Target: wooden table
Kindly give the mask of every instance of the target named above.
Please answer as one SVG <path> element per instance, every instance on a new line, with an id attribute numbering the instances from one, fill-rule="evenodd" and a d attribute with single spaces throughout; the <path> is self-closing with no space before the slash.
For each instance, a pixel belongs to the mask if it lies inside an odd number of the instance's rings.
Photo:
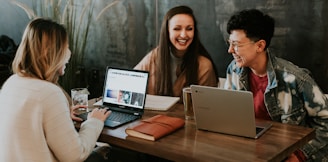
<path id="1" fill-rule="evenodd" d="M 275 161 L 280 161 L 285 158 L 297 149 L 305 144 L 310 140 L 315 137 L 315 130 L 308 128 L 274 122 L 272 127 L 258 139 L 253 139 L 199 130 L 196 129 L 195 122 L 186 120 L 185 127 L 177 131 L 154 142 L 127 136 L 125 133 L 125 129 L 138 123 L 140 121 L 136 121 L 115 129 L 104 128 L 99 138 L 100 141 L 137 151 L 145 153 L 175 161 L 191 162 L 192 161 Z M 184 118 L 183 109 L 183 104 L 178 104 L 164 112 L 146 110 L 142 118 L 148 118 L 158 114 L 164 114 L 177 117 Z M 90 104 L 92 106 L 92 100 Z"/>

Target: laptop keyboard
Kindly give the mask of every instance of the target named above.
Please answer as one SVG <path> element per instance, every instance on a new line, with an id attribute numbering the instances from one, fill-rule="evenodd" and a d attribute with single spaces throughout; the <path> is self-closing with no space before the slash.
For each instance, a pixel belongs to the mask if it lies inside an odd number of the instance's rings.
<path id="1" fill-rule="evenodd" d="M 110 115 L 106 120 L 113 121 L 121 123 L 128 121 L 137 119 L 139 117 L 131 114 L 130 114 L 118 112 L 112 111 Z M 87 118 L 88 113 L 83 113 L 78 116 L 84 120 L 88 119 Z"/>
<path id="2" fill-rule="evenodd" d="M 128 121 L 134 120 L 138 118 L 139 117 L 131 114 L 123 113 L 112 111 L 110 115 L 106 120 L 116 121 L 122 123 Z"/>
<path id="3" fill-rule="evenodd" d="M 88 112 L 84 113 L 82 113 L 77 116 L 81 118 L 85 121 L 87 119 L 88 113 Z"/>
<path id="4" fill-rule="evenodd" d="M 258 127 L 256 127 L 256 134 L 260 133 L 264 128 Z"/>

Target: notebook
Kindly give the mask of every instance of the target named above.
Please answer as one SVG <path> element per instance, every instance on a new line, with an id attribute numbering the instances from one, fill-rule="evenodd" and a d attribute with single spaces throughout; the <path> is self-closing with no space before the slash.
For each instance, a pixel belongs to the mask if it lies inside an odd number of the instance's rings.
<path id="1" fill-rule="evenodd" d="M 181 99 L 179 97 L 165 96 L 155 95 L 147 94 L 146 97 L 145 106 L 145 110 L 163 111 L 167 111 L 169 109 Z M 103 105 L 103 101 L 101 100 L 100 100 L 93 104 L 95 106 L 101 106 Z"/>
<path id="2" fill-rule="evenodd" d="M 273 125 L 270 121 L 256 122 L 255 117 L 252 92 L 246 91 L 239 91 L 222 89 L 214 87 L 210 87 L 197 85 L 191 85 L 192 95 L 192 100 L 195 116 L 196 127 L 199 129 L 204 130 L 227 134 L 251 138 L 257 139 Z"/>
<path id="3" fill-rule="evenodd" d="M 181 99 L 178 97 L 167 96 L 153 95 L 147 94 L 146 100 L 145 107 L 146 110 L 163 111 L 167 111 L 169 109 Z"/>
<path id="4" fill-rule="evenodd" d="M 115 128 L 138 119 L 142 117 L 144 111 L 146 96 L 147 85 L 148 81 L 149 73 L 145 71 L 130 69 L 116 68 L 108 66 L 106 69 L 105 79 L 103 93 L 102 107 L 107 108 L 113 112 L 111 114 L 104 123 L 106 127 Z M 87 117 L 87 113 L 84 113 L 79 116 L 85 120 Z"/>

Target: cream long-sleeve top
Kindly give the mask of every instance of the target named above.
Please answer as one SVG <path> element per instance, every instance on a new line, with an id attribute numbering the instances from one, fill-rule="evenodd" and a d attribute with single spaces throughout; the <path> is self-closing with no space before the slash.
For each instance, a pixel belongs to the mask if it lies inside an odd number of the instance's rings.
<path id="1" fill-rule="evenodd" d="M 135 69 L 140 70 L 144 70 L 149 71 L 149 77 L 147 91 L 148 94 L 152 94 L 157 95 L 155 92 L 155 86 L 157 82 L 155 76 L 156 72 L 157 74 L 156 67 L 157 66 L 156 61 L 159 56 L 157 48 L 155 48 L 146 55 L 134 68 Z M 216 87 L 218 86 L 217 78 L 215 74 L 214 68 L 210 60 L 203 56 L 199 56 L 198 59 L 199 67 L 197 72 L 198 74 L 198 84 L 200 85 Z M 173 81 L 173 96 L 180 97 L 181 99 L 182 95 L 182 90 L 185 86 L 186 81 L 186 77 L 185 73 L 181 73 L 178 77 L 175 77 L 175 81 Z M 175 72 L 177 67 L 176 65 L 173 66 L 174 72 Z M 173 61 L 175 61 L 174 58 Z"/>
<path id="2" fill-rule="evenodd" d="M 82 123 L 80 130 L 77 132 L 70 117 L 69 105 L 67 99 L 61 89 L 56 85 L 46 81 L 42 80 L 25 77 L 21 77 L 15 74 L 8 79 L 4 84 L 1 90 L 0 97 L 0 160 L 2 162 L 54 162 L 58 161 L 67 162 L 84 161 L 92 151 L 103 128 L 104 124 L 101 120 L 91 118 Z"/>

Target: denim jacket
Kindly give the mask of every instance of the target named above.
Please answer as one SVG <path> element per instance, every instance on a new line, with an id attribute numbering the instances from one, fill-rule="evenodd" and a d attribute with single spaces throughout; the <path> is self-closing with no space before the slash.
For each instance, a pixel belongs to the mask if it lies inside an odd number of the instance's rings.
<path id="1" fill-rule="evenodd" d="M 290 62 L 277 57 L 268 52 L 267 72 L 268 82 L 264 95 L 264 102 L 271 119 L 278 122 L 292 124 L 314 128 L 316 131 L 316 137 L 301 148 L 301 149 L 309 161 L 328 161 L 328 99 L 318 86 L 314 80 L 310 75 L 310 73 L 307 69 L 300 68 Z M 250 91 L 248 76 L 249 68 L 241 68 L 237 66 L 234 59 L 227 68 L 227 74 L 224 88 L 229 89 Z"/>

